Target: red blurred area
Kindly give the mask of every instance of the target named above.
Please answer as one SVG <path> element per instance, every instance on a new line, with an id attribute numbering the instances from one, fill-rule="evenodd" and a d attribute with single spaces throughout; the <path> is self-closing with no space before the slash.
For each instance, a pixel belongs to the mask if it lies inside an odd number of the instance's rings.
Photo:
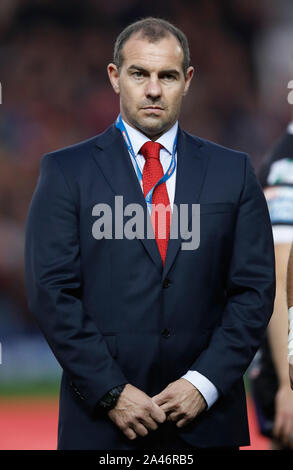
<path id="1" fill-rule="evenodd" d="M 0 450 L 55 450 L 57 446 L 58 405 L 58 398 L 37 398 L 6 399 L 2 399 L 0 403 Z M 251 440 L 251 446 L 242 448 L 241 450 L 269 450 L 269 441 L 259 434 L 253 403 L 248 397 L 248 412 Z"/>
<path id="2" fill-rule="evenodd" d="M 0 400 L 0 450 L 55 450 L 57 446 L 58 405 L 58 398 L 34 398 L 4 399 Z"/>

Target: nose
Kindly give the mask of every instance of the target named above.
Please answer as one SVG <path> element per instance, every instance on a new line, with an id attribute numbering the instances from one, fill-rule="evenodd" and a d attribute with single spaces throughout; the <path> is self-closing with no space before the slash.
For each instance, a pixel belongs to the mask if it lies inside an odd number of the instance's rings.
<path id="1" fill-rule="evenodd" d="M 151 76 L 148 81 L 145 92 L 147 98 L 154 100 L 160 98 L 162 93 L 161 86 L 159 80 L 157 76 Z"/>

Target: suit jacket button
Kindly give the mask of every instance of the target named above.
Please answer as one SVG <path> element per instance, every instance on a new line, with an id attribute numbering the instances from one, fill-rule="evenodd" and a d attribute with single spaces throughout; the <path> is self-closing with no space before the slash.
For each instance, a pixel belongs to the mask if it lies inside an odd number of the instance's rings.
<path id="1" fill-rule="evenodd" d="M 166 278 L 163 282 L 163 288 L 168 288 L 170 286 L 171 282 L 170 280 Z"/>
<path id="2" fill-rule="evenodd" d="M 162 337 L 167 338 L 169 338 L 171 335 L 170 330 L 166 328 L 161 332 Z"/>

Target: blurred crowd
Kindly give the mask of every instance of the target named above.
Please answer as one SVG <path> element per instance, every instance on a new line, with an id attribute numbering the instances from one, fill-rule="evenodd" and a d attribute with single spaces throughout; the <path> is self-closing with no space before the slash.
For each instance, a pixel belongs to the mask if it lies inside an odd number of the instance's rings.
<path id="1" fill-rule="evenodd" d="M 0 0 L 0 79 L 2 86 L 2 103 L 0 107 L 0 328 L 2 337 L 22 332 L 34 332 L 36 327 L 27 306 L 24 283 L 23 250 L 25 223 L 29 204 L 38 178 L 40 158 L 47 152 L 72 144 L 101 132 L 113 122 L 118 112 L 118 98 L 113 92 L 107 79 L 106 66 L 112 59 L 114 42 L 120 31 L 130 22 L 145 16 L 158 16 L 168 19 L 184 31 L 189 40 L 192 60 L 196 73 L 190 92 L 183 106 L 181 125 L 191 133 L 249 153 L 256 169 L 268 148 L 283 130 L 289 118 L 290 110 L 286 99 L 288 81 L 293 78 L 289 67 L 290 59 L 288 36 L 291 30 L 290 1 L 249 0 L 151 0 L 144 2 L 137 0 L 82 0 Z"/>

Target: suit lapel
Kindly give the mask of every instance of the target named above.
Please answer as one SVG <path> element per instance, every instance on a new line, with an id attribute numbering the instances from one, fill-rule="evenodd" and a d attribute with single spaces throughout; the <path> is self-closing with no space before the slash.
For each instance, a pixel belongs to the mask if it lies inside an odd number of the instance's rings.
<path id="1" fill-rule="evenodd" d="M 138 204 L 144 209 L 144 222 L 146 228 L 147 218 L 149 219 L 148 223 L 151 225 L 150 217 L 144 197 L 135 171 L 127 149 L 120 131 L 116 129 L 114 124 L 108 130 L 97 139 L 94 157 L 104 176 L 112 190 L 117 195 L 123 196 L 123 204 L 124 208 L 127 204 L 134 203 Z M 144 239 L 140 239 L 149 255 L 158 269 L 162 274 L 162 262 L 155 238 Z"/>
<path id="2" fill-rule="evenodd" d="M 189 226 L 191 219 L 191 204 L 198 204 L 207 168 L 208 158 L 201 150 L 202 142 L 198 139 L 191 136 L 183 131 L 179 127 L 178 132 L 177 161 L 176 182 L 174 203 L 177 207 L 179 214 L 180 210 L 180 204 L 188 204 L 189 222 Z M 182 242 L 186 241 L 180 235 L 180 225 L 178 228 L 178 237 L 173 239 L 169 239 L 165 263 L 162 275 L 162 278 L 165 279 L 174 261 Z M 173 217 L 171 223 L 171 231 L 172 229 L 172 224 L 177 220 Z M 178 216 L 178 221 L 181 219 Z"/>

